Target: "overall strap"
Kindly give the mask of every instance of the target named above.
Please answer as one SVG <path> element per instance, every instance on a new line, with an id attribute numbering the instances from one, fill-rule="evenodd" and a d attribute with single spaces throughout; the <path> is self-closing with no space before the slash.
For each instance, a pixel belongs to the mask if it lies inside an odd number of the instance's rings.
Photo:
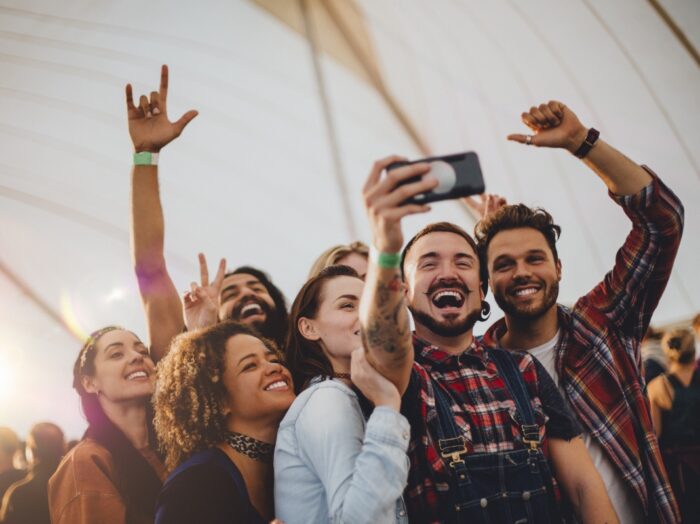
<path id="1" fill-rule="evenodd" d="M 451 399 L 440 383 L 431 377 L 438 419 L 437 423 L 438 449 L 450 476 L 450 488 L 448 494 L 449 505 L 445 510 L 445 522 L 453 523 L 461 523 L 463 519 L 460 514 L 463 504 L 469 500 L 469 490 L 471 486 L 471 479 L 464 460 L 468 452 L 467 441 L 455 422 Z"/>
<path id="2" fill-rule="evenodd" d="M 451 459 L 447 466 L 454 467 L 455 463 L 463 462 L 461 455 L 466 455 L 467 451 L 466 440 L 455 422 L 451 399 L 439 382 L 431 378 L 436 408 L 438 416 L 437 432 L 438 434 L 438 446 L 441 456 L 445 459 Z"/>
<path id="3" fill-rule="evenodd" d="M 519 423 L 520 423 L 523 442 L 530 447 L 531 450 L 535 450 L 540 446 L 539 426 L 536 422 L 530 401 L 530 395 L 523 377 L 513 355 L 507 351 L 498 349 L 489 349 L 488 354 L 494 361 L 498 369 L 500 375 L 504 381 L 507 388 L 512 396 L 516 406 L 516 410 L 520 418 Z"/>

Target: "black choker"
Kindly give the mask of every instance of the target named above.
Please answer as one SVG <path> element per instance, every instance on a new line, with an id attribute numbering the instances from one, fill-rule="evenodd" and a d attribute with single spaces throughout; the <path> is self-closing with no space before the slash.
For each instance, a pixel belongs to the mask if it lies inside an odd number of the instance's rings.
<path id="1" fill-rule="evenodd" d="M 268 463 L 273 461 L 274 445 L 261 441 L 249 436 L 234 432 L 229 432 L 226 436 L 227 443 L 236 451 L 245 455 L 254 460 Z"/>

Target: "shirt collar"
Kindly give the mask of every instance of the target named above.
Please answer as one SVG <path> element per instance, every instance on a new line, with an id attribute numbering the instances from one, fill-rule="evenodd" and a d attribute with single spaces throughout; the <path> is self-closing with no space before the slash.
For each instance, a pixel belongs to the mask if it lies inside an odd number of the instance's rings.
<path id="1" fill-rule="evenodd" d="M 483 336 L 482 343 L 490 347 L 499 348 L 500 346 L 499 341 L 506 332 L 507 328 L 504 316 L 502 318 L 492 324 Z M 565 329 L 570 324 L 571 318 L 571 312 L 567 307 L 557 304 L 557 311 L 559 330 Z"/>
<path id="2" fill-rule="evenodd" d="M 460 355 L 453 355 L 445 351 L 425 340 L 417 336 L 414 331 L 413 339 L 416 357 L 422 363 L 434 365 L 450 366 L 448 365 L 463 363 L 465 359 L 473 359 L 474 362 L 486 367 L 487 358 L 486 353 L 482 344 L 478 338 L 474 337 L 470 346 L 465 349 Z"/>

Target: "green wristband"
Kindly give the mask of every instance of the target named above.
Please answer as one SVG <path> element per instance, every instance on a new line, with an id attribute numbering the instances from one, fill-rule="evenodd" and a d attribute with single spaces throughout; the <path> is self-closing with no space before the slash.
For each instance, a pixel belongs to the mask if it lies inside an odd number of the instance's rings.
<path id="1" fill-rule="evenodd" d="M 386 269 L 399 269 L 401 262 L 401 253 L 393 253 L 379 252 L 372 246 L 370 250 L 370 258 L 378 267 Z"/>
<path id="2" fill-rule="evenodd" d="M 134 165 L 138 165 L 157 166 L 159 154 L 151 152 L 138 152 L 133 154 L 133 159 Z"/>

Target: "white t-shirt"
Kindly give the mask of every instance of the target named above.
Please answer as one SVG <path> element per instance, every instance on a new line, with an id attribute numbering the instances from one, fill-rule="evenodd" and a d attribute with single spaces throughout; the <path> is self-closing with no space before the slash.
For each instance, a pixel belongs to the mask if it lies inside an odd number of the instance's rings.
<path id="1" fill-rule="evenodd" d="M 624 482 L 621 475 L 617 471 L 600 444 L 591 437 L 590 433 L 584 430 L 582 436 L 592 461 L 602 478 L 610 499 L 617 514 L 621 524 L 636 524 L 645 521 L 643 510 L 641 504 L 632 491 Z M 560 338 L 560 330 L 552 339 L 537 347 L 527 350 L 533 357 L 537 358 L 553 379 L 566 400 L 566 394 L 560 383 L 555 364 L 555 348 Z"/>

